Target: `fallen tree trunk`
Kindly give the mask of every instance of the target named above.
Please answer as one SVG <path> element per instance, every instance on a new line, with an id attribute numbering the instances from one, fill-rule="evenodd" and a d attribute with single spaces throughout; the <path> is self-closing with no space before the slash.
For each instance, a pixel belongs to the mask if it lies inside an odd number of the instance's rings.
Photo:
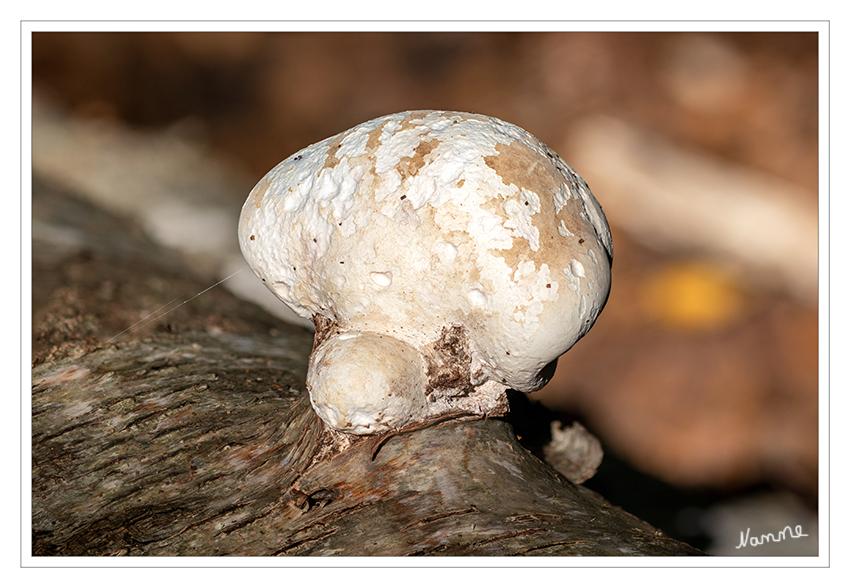
<path id="1" fill-rule="evenodd" d="M 178 256 L 149 242 L 135 228 L 37 180 L 34 186 L 32 432 L 32 550 L 34 555 L 634 555 L 700 555 L 699 551 L 671 539 L 581 486 L 574 484 L 523 448 L 506 420 L 450 421 L 380 439 L 366 437 L 341 451 L 311 408 L 303 384 L 313 334 L 281 322 L 218 287 L 169 314 L 167 321 L 109 340 L 138 319 L 140 310 L 158 308 L 171 298 L 187 299 L 210 284 L 193 276 Z"/>

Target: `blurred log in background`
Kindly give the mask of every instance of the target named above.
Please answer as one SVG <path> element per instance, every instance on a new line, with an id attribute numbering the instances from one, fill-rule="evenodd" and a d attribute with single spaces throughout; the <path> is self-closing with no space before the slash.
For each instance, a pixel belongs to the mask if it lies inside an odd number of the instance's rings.
<path id="1" fill-rule="evenodd" d="M 610 303 L 589 335 L 562 358 L 554 380 L 532 398 L 577 417 L 606 444 L 606 458 L 598 475 L 586 485 L 674 536 L 715 553 L 734 554 L 740 530 L 767 532 L 799 523 L 816 539 L 818 440 L 817 204 L 818 52 L 815 33 L 38 33 L 33 36 L 33 167 L 91 195 L 109 210 L 136 217 L 156 240 L 181 249 L 212 282 L 243 266 L 234 235 L 239 208 L 254 183 L 279 161 L 299 149 L 376 116 L 409 109 L 428 108 L 480 112 L 520 125 L 551 146 L 586 179 L 608 215 L 616 245 Z M 225 284 L 283 316 L 286 310 L 247 271 Z M 776 547 L 815 554 L 817 543 L 787 542 Z M 745 555 L 768 555 L 764 546 Z"/>

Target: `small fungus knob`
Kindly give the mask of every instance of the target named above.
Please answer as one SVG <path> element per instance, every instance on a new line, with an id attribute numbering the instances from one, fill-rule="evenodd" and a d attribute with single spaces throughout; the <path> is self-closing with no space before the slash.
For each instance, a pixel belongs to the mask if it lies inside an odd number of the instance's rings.
<path id="1" fill-rule="evenodd" d="M 426 404 L 424 371 L 419 352 L 411 346 L 392 337 L 371 333 L 349 331 L 331 337 L 318 347 L 311 358 L 307 379 L 312 404 L 319 417 L 336 430 L 357 434 L 372 434 L 400 428 L 424 414 Z"/>

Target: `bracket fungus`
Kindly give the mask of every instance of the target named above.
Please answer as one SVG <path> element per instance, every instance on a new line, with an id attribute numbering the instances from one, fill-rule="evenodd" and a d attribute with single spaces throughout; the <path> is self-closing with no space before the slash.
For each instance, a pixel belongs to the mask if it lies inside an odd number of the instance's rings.
<path id="1" fill-rule="evenodd" d="M 316 337 L 306 380 L 313 408 L 328 426 L 343 433 L 377 434 L 453 415 L 476 417 L 505 414 L 507 388 L 529 393 L 542 387 L 552 375 L 556 360 L 590 329 L 605 304 L 610 287 L 611 237 L 603 211 L 583 180 L 556 153 L 523 129 L 492 117 L 455 111 L 408 111 L 377 118 L 301 150 L 276 166 L 254 187 L 241 212 L 238 235 L 242 252 L 255 274 L 286 304 L 316 325 Z"/>

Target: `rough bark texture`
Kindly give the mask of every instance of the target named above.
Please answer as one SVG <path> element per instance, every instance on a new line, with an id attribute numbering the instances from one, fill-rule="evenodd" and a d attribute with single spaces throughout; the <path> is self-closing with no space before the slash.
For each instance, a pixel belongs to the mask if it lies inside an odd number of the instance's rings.
<path id="1" fill-rule="evenodd" d="M 588 490 L 569 481 L 521 446 L 510 424 L 504 420 L 450 421 L 380 439 L 364 438 L 341 452 L 338 441 L 313 414 L 303 384 L 313 334 L 282 323 L 217 287 L 146 328 L 109 339 L 170 299 L 186 300 L 212 283 L 193 276 L 179 257 L 152 244 L 135 228 L 37 180 L 34 186 L 32 427 L 33 555 L 700 555 L 699 551 L 671 539 Z"/>

